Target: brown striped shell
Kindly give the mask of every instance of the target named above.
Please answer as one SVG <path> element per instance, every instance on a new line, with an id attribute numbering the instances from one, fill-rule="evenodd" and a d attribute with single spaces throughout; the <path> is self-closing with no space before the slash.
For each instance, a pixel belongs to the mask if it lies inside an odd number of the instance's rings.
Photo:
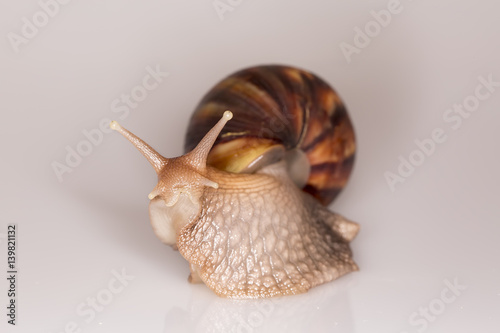
<path id="1" fill-rule="evenodd" d="M 225 110 L 231 110 L 234 114 L 234 118 L 222 131 L 209 155 L 208 164 L 225 171 L 241 172 L 243 168 L 266 152 L 281 147 L 288 151 L 298 148 L 304 152 L 310 165 L 310 173 L 303 190 L 311 194 L 325 205 L 330 204 L 344 187 L 352 170 L 356 150 L 354 130 L 345 107 L 337 93 L 324 81 L 315 75 L 300 69 L 285 66 L 269 65 L 244 69 L 227 77 L 214 86 L 204 97 L 195 110 L 188 127 L 185 144 L 185 151 L 191 151 L 203 137 L 218 121 Z"/>

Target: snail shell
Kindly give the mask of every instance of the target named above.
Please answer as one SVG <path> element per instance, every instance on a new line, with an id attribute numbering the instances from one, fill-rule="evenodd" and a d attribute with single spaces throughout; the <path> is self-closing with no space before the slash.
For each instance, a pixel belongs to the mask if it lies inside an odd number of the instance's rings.
<path id="1" fill-rule="evenodd" d="M 325 205 L 331 203 L 346 184 L 353 166 L 355 154 L 355 142 L 354 131 L 345 107 L 338 95 L 326 82 L 311 73 L 295 68 L 275 65 L 253 67 L 239 71 L 222 80 L 207 93 L 195 110 L 189 123 L 185 141 L 185 152 L 192 150 L 218 120 L 225 110 L 231 110 L 235 118 L 223 129 L 208 158 L 208 163 L 219 169 L 234 172 L 251 172 L 280 159 L 284 153 L 293 158 L 300 163 L 301 151 L 307 159 L 293 175 L 298 185 Z"/>
<path id="2" fill-rule="evenodd" d="M 158 183 L 150 194 L 150 217 L 154 232 L 161 241 L 176 248 L 190 264 L 190 282 L 203 282 L 219 296 L 234 298 L 261 298 L 302 293 L 315 286 L 335 279 L 358 268 L 353 261 L 349 243 L 357 234 L 359 226 L 336 213 L 332 213 L 323 205 L 331 201 L 343 187 L 352 167 L 355 148 L 352 126 L 339 98 L 329 86 L 314 75 L 294 68 L 278 66 L 261 66 L 237 72 L 217 84 L 203 99 L 193 115 L 188 130 L 185 155 L 173 158 L 164 158 L 146 143 L 113 121 L 111 127 L 126 137 L 148 160 L 158 174 Z M 225 108 L 233 110 L 235 119 L 225 125 L 234 115 Z M 289 167 L 295 161 L 299 164 L 299 168 Z"/>

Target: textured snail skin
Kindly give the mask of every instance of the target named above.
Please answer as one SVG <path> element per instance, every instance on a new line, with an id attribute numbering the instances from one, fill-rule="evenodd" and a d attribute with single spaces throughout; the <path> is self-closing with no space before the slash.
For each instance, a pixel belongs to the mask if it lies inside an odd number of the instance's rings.
<path id="1" fill-rule="evenodd" d="M 330 212 L 308 194 L 301 192 L 289 178 L 282 162 L 264 168 L 257 174 L 229 174 L 210 167 L 207 177 L 219 184 L 218 189 L 206 188 L 200 199 L 201 212 L 194 220 L 182 229 L 177 239 L 177 245 L 180 252 L 195 268 L 194 274 L 198 274 L 202 281 L 218 295 L 233 298 L 259 298 L 302 293 L 315 286 L 335 279 L 358 268 L 352 260 L 348 243 L 357 233 L 358 225 Z"/>
<path id="2" fill-rule="evenodd" d="M 219 296 L 242 299 L 247 298 L 261 298 L 302 293 L 315 286 L 335 279 L 358 268 L 353 261 L 349 243 L 356 235 L 359 229 L 358 225 L 327 209 L 320 201 L 296 186 L 297 180 L 290 175 L 286 150 L 294 147 L 279 148 L 274 144 L 262 147 L 260 142 L 242 151 L 253 155 L 257 151 L 267 157 L 250 163 L 246 160 L 241 167 L 238 161 L 229 161 L 230 168 L 238 167 L 242 173 L 230 172 L 213 167 L 207 163 L 211 149 L 225 125 L 234 115 L 226 110 L 220 118 L 194 148 L 184 155 L 176 158 L 165 158 L 144 142 L 115 122 L 110 127 L 118 131 L 134 144 L 153 166 L 158 175 L 158 183 L 150 195 L 150 217 L 154 232 L 161 241 L 176 248 L 189 263 L 191 271 L 189 282 L 203 282 Z M 352 156 L 353 151 L 346 151 L 342 156 Z"/>

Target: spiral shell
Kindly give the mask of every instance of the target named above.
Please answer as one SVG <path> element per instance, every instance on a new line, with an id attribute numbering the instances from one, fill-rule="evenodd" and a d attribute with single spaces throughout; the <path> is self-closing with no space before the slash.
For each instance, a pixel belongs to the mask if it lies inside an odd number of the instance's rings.
<path id="1" fill-rule="evenodd" d="M 310 166 L 310 170 L 306 185 L 302 189 L 316 198 L 324 205 L 330 204 L 344 187 L 352 170 L 356 150 L 354 130 L 344 105 L 335 91 L 324 81 L 315 75 L 300 69 L 284 66 L 269 65 L 249 68 L 237 72 L 227 77 L 214 86 L 203 98 L 195 110 L 188 126 L 184 150 L 190 151 L 217 122 L 225 110 L 231 110 L 234 114 L 234 120 L 226 125 L 211 151 L 207 163 L 221 170 L 240 172 L 247 166 L 267 152 L 280 150 L 291 151 L 297 148 L 304 152 Z"/>

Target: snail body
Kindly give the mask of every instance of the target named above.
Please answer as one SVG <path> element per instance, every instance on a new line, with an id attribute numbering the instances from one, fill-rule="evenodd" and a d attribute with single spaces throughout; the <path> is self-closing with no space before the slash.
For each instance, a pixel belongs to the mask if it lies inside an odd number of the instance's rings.
<path id="1" fill-rule="evenodd" d="M 221 81 L 202 100 L 191 118 L 186 137 L 186 155 L 174 158 L 165 158 L 144 142 L 115 122 L 110 125 L 135 145 L 153 166 L 158 175 L 158 183 L 150 195 L 150 217 L 154 232 L 161 241 L 176 248 L 191 265 L 190 282 L 203 282 L 219 296 L 234 298 L 261 298 L 302 293 L 315 286 L 335 279 L 358 268 L 353 261 L 349 243 L 358 232 L 360 226 L 325 208 L 345 185 L 353 164 L 355 148 L 353 130 L 345 109 L 337 95 L 326 83 L 312 74 L 295 68 L 280 66 L 259 66 L 238 72 Z"/>

